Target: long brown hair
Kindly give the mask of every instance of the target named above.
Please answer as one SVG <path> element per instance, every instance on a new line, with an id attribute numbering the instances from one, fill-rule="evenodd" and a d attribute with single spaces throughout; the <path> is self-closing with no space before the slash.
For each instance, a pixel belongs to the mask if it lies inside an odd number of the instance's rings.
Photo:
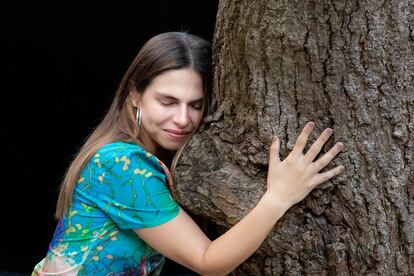
<path id="1" fill-rule="evenodd" d="M 200 37 L 183 32 L 167 32 L 155 36 L 145 43 L 135 58 L 121 81 L 109 110 L 102 121 L 90 135 L 73 160 L 67 170 L 61 185 L 55 215 L 57 219 L 65 215 L 73 200 L 73 191 L 82 171 L 87 163 L 100 147 L 112 142 L 121 141 L 139 144 L 139 130 L 136 124 L 135 111 L 130 98 L 130 92 L 133 87 L 141 94 L 155 77 L 168 70 L 176 69 L 191 68 L 198 72 L 202 78 L 204 95 L 203 106 L 203 112 L 206 116 L 209 103 L 209 93 L 211 89 L 211 52 L 210 43 Z M 173 162 L 173 167 L 175 167 L 177 156 L 182 150 L 183 146 L 178 150 Z"/>

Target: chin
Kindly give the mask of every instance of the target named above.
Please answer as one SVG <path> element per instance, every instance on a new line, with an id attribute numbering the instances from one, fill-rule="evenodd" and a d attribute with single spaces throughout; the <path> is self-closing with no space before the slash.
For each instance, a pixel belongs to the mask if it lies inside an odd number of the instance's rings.
<path id="1" fill-rule="evenodd" d="M 163 149 L 171 151 L 175 151 L 179 149 L 178 148 L 184 143 L 174 143 L 168 142 L 170 143 L 161 143 L 159 144 Z"/>

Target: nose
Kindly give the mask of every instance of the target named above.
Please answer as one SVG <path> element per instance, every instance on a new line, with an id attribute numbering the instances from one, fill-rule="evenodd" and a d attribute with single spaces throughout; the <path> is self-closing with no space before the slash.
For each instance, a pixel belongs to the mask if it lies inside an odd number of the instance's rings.
<path id="1" fill-rule="evenodd" d="M 190 120 L 187 106 L 180 106 L 179 109 L 177 109 L 173 117 L 173 122 L 178 126 L 183 128 L 188 125 L 188 124 Z"/>

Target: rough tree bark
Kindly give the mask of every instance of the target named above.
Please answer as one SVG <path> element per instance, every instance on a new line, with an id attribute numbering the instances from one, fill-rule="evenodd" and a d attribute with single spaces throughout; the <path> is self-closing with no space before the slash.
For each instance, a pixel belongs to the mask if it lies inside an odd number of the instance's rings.
<path id="1" fill-rule="evenodd" d="M 347 172 L 314 190 L 305 200 L 291 208 L 278 223 L 258 251 L 235 271 L 235 275 L 414 275 L 414 116 L 414 0 L 377 1 L 243 0 L 222 0 L 219 5 L 214 42 L 214 79 L 212 113 L 184 151 L 177 168 L 176 182 L 179 201 L 192 212 L 208 218 L 216 224 L 228 229 L 254 207 L 265 190 L 269 144 L 274 133 L 282 139 L 281 157 L 285 158 L 292 148 L 298 134 L 307 121 L 313 120 L 317 126 L 310 141 L 314 141 L 324 128 L 331 127 L 334 131 L 333 137 L 325 147 L 324 152 L 337 141 L 344 141 L 345 149 L 329 167 L 344 164 Z"/>

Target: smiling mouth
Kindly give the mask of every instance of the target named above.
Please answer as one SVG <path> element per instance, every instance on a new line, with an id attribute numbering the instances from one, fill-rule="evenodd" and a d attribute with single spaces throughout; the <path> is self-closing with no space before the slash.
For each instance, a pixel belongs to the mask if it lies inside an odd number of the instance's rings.
<path id="1" fill-rule="evenodd" d="M 188 136 L 191 132 L 178 132 L 170 130 L 165 130 L 165 131 L 169 137 L 175 140 L 180 140 Z"/>

